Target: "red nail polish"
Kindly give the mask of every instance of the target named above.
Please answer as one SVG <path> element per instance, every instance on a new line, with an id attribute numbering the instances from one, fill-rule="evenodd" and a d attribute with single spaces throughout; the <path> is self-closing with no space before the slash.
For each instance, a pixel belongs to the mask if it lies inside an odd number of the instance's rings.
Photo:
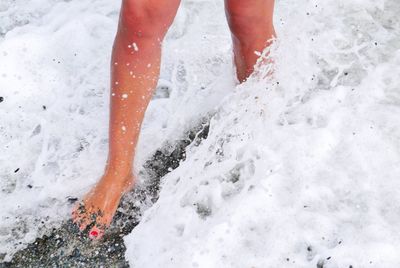
<path id="1" fill-rule="evenodd" d="M 99 236 L 98 235 L 98 232 L 93 230 L 93 231 L 90 232 L 90 236 L 95 237 Z"/>

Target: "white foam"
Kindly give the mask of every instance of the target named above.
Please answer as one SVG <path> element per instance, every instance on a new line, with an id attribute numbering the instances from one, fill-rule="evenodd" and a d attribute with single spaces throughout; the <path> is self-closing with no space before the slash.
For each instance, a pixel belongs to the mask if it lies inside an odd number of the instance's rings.
<path id="1" fill-rule="evenodd" d="M 397 75 L 400 57 L 399 20 L 394 16 L 400 9 L 399 4 L 392 1 L 379 2 L 309 1 L 277 2 L 276 22 L 279 36 L 278 48 L 272 53 L 276 66 L 273 81 L 254 79 L 236 88 L 234 95 L 226 98 L 211 122 L 209 137 L 196 147 L 192 146 L 186 153 L 187 158 L 179 167 L 164 178 L 159 201 L 144 216 L 141 222 L 125 240 L 127 247 L 126 255 L 132 267 L 316 267 L 379 267 L 396 267 L 400 265 L 399 251 L 400 166 L 399 136 L 400 132 L 398 86 Z"/>
<path id="2" fill-rule="evenodd" d="M 209 137 L 198 146 L 188 148 L 186 161 L 164 178 L 159 201 L 144 214 L 143 220 L 125 240 L 127 247 L 126 257 L 132 267 L 311 267 L 323 262 L 328 267 L 398 267 L 400 204 L 399 200 L 400 124 L 398 118 L 400 102 L 398 72 L 400 62 L 399 5 L 395 0 L 367 1 L 277 1 L 275 19 L 279 40 L 274 56 L 276 67 L 273 81 L 254 79 L 236 88 L 230 50 L 230 38 L 223 12 L 223 0 L 185 0 L 164 44 L 162 78 L 156 98 L 150 103 L 143 126 L 136 162 L 138 170 L 146 158 L 166 141 L 180 138 L 184 130 L 196 125 L 199 118 L 219 107 L 211 122 Z M 82 196 L 101 176 L 107 155 L 109 84 L 109 58 L 120 7 L 118 1 L 88 0 L 61 2 L 55 0 L 7 1 L 0 2 L 0 95 L 5 99 L 0 105 L 0 145 L 0 202 L 0 252 L 9 260 L 13 253 L 43 233 L 42 226 L 50 228 L 69 218 L 70 207 L 67 196 Z"/>

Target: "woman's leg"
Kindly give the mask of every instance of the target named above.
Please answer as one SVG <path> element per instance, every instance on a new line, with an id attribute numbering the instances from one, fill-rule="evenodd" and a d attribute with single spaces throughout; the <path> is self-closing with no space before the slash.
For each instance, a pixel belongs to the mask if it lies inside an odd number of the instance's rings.
<path id="1" fill-rule="evenodd" d="M 112 52 L 111 73 L 110 117 L 109 126 L 109 151 L 107 163 L 104 174 L 98 183 L 85 197 L 82 203 L 73 210 L 73 221 L 76 222 L 82 231 L 90 224 L 96 224 L 89 232 L 90 238 L 100 238 L 111 222 L 123 194 L 129 190 L 134 184 L 134 177 L 133 164 L 135 149 L 145 111 L 154 91 L 159 77 L 161 50 L 161 43 L 176 14 L 180 0 L 123 0 L 118 28 Z"/>
<path id="2" fill-rule="evenodd" d="M 225 0 L 225 8 L 228 21 L 232 36 L 234 53 L 234 58 L 236 66 L 238 80 L 241 82 L 245 81 L 254 70 L 254 66 L 258 58 L 254 51 L 262 52 L 270 43 L 268 41 L 275 36 L 275 32 L 273 24 L 273 20 L 274 0 Z"/>

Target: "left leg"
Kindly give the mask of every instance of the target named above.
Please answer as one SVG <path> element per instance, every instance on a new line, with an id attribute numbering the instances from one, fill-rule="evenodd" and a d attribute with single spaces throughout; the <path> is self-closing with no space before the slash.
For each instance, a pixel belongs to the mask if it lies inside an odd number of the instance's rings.
<path id="1" fill-rule="evenodd" d="M 254 70 L 254 66 L 258 58 L 254 51 L 262 52 L 270 43 L 269 42 L 271 38 L 275 37 L 275 32 L 273 24 L 273 18 L 274 0 L 225 0 L 225 7 L 228 23 L 231 31 L 233 43 L 235 66 L 236 64 L 237 76 L 239 81 L 244 82 L 251 74 Z"/>

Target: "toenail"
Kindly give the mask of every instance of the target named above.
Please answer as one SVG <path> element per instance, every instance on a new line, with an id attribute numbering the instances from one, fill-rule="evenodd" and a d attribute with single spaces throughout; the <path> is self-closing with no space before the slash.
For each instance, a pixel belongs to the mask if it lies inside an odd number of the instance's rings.
<path id="1" fill-rule="evenodd" d="M 99 236 L 98 235 L 98 232 L 93 230 L 93 231 L 90 232 L 90 236 L 95 237 Z"/>

